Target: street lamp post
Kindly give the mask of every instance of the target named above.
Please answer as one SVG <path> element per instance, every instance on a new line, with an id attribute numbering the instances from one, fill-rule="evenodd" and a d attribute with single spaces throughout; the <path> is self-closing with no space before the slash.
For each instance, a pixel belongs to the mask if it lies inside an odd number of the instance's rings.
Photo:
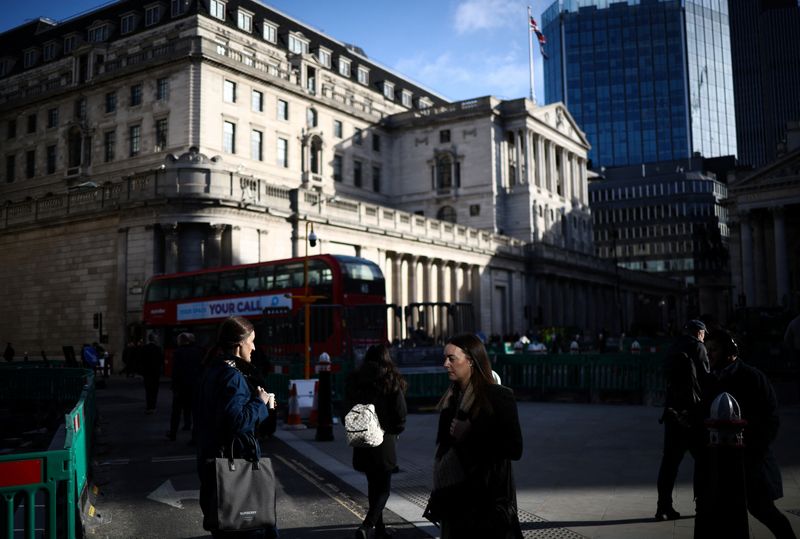
<path id="1" fill-rule="evenodd" d="M 311 348 L 310 337 L 310 305 L 315 301 L 325 296 L 309 296 L 308 269 L 308 246 L 316 247 L 317 237 L 314 231 L 313 225 L 310 221 L 306 221 L 305 226 L 306 239 L 304 263 L 304 292 L 303 296 L 292 296 L 292 298 L 301 301 L 304 305 L 304 346 L 305 350 L 304 375 L 304 379 L 310 379 L 311 370 L 310 365 Z M 309 234 L 309 224 L 311 229 Z"/>

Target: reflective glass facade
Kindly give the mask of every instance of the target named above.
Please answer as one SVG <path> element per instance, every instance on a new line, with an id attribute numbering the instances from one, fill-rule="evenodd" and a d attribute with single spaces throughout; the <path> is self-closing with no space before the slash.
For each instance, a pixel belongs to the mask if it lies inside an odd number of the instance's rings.
<path id="1" fill-rule="evenodd" d="M 542 16 L 549 58 L 544 62 L 546 103 L 564 101 L 592 144 L 590 155 L 593 169 L 686 158 L 697 152 L 706 157 L 736 154 L 736 137 L 727 0 L 634 0 L 611 2 L 604 0 L 562 0 L 551 5 Z"/>

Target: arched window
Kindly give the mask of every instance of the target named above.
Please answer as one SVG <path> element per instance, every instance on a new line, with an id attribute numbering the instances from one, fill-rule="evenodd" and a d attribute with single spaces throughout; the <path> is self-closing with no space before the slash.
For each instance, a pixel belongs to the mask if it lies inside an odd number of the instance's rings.
<path id="1" fill-rule="evenodd" d="M 448 154 L 442 154 L 436 158 L 436 187 L 439 189 L 445 189 L 453 187 L 452 165 L 453 163 L 452 157 Z"/>
<path id="2" fill-rule="evenodd" d="M 442 206 L 437 213 L 437 219 L 447 222 L 455 224 L 457 221 L 457 214 L 455 209 L 451 206 Z"/>

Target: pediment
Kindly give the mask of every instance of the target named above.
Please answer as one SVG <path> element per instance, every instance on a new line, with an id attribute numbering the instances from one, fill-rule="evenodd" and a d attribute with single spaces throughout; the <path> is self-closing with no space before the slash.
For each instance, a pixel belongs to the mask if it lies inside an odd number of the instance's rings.
<path id="1" fill-rule="evenodd" d="M 578 141 L 588 149 L 591 145 L 586 137 L 585 133 L 581 130 L 574 118 L 563 103 L 559 102 L 536 108 L 532 111 L 532 116 L 549 127 L 574 140 Z"/>
<path id="2" fill-rule="evenodd" d="M 780 157 L 771 163 L 741 178 L 730 183 L 729 188 L 730 193 L 757 190 L 772 189 L 778 187 L 785 188 L 788 184 L 800 189 L 800 147 Z"/>

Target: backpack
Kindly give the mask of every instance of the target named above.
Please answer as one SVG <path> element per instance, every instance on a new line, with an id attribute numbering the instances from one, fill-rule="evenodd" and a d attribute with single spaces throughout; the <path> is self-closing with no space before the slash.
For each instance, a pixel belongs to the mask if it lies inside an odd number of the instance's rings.
<path id="1" fill-rule="evenodd" d="M 351 409 L 344 417 L 344 424 L 347 442 L 350 447 L 377 447 L 383 443 L 384 433 L 379 421 L 374 404 L 356 404 Z"/>

